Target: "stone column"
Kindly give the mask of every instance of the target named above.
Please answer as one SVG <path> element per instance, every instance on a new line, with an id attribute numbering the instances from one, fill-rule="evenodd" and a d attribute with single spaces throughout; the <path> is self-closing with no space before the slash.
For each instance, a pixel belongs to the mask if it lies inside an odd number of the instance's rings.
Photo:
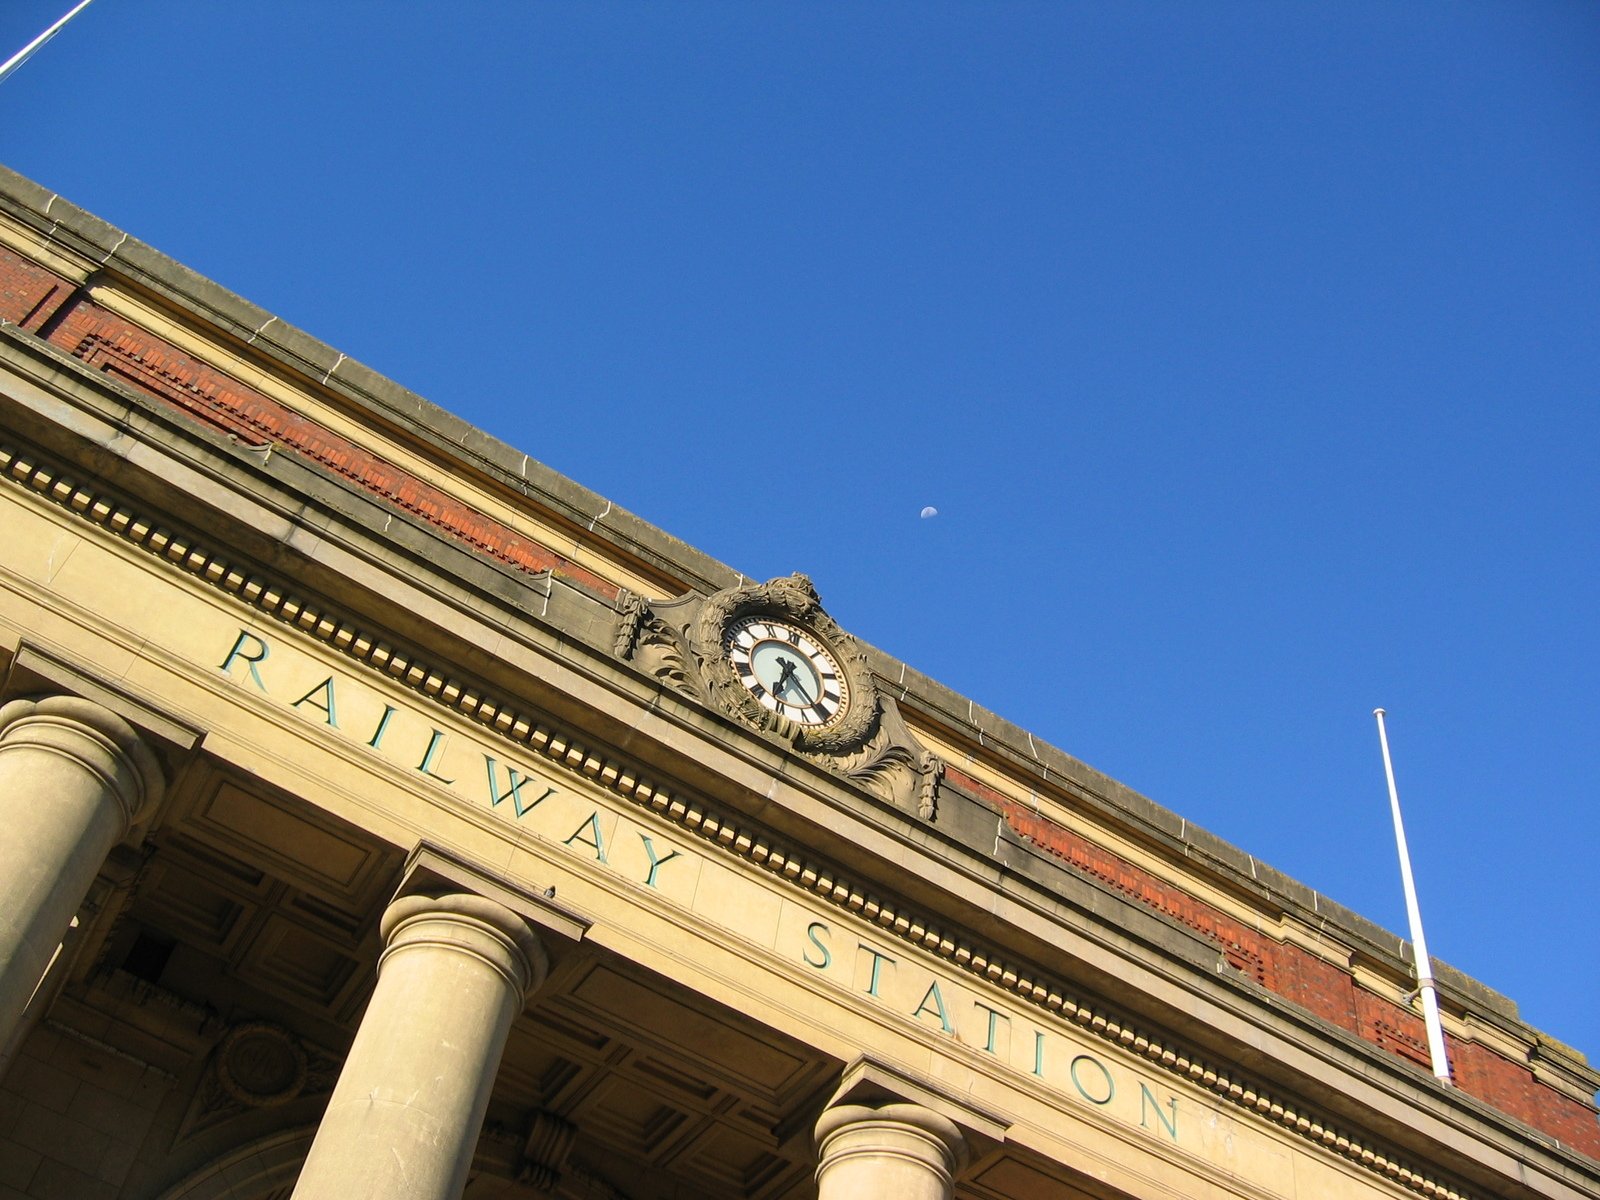
<path id="1" fill-rule="evenodd" d="M 57 696 L 34 700 L 13 700 L 0 707 L 0 1045 L 6 1044 L 109 852 L 127 833 L 136 818 L 158 799 L 165 783 L 153 753 L 129 724 L 102 706 L 75 697 Z"/>
<path id="2" fill-rule="evenodd" d="M 529 992 L 543 982 L 549 966 L 541 941 L 525 919 L 497 902 L 475 895 L 455 892 L 439 896 L 406 895 L 390 904 L 379 926 L 386 945 L 379 962 L 379 979 L 294 1191 L 294 1200 L 457 1200 L 462 1194 L 508 1033 Z"/>
<path id="3" fill-rule="evenodd" d="M 835 1104 L 824 1111 L 816 1126 L 818 1200 L 953 1200 L 954 1175 L 965 1165 L 968 1152 L 963 1135 L 954 1122 L 924 1106 L 908 1103 L 890 1103 L 881 1105 Z"/>

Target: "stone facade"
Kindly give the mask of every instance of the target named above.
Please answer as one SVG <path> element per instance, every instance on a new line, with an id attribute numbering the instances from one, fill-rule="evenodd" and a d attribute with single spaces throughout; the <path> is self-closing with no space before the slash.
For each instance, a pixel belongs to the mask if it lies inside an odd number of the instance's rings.
<path id="1" fill-rule="evenodd" d="M 1509 999 L 1440 969 L 1455 1088 L 1431 1078 L 1401 942 L 851 637 L 803 575 L 753 584 L 18 177 L 0 174 L 0 848 L 0 1197 L 336 1197 L 799 1198 L 1600 1197 L 1596 1075 L 1579 1054 L 1523 1024 Z"/>

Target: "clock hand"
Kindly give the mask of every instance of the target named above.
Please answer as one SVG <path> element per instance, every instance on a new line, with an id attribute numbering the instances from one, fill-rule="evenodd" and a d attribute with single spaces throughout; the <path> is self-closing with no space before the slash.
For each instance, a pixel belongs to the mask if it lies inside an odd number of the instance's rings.
<path id="1" fill-rule="evenodd" d="M 776 699 L 788 687 L 792 685 L 799 693 L 801 700 L 806 703 L 811 703 L 800 681 L 796 671 L 796 664 L 792 661 L 781 657 L 777 660 L 781 668 L 779 680 L 773 690 L 773 694 Z"/>
<path id="2" fill-rule="evenodd" d="M 779 658 L 779 664 L 781 669 L 779 677 L 771 690 L 774 698 L 780 698 L 783 691 L 788 685 L 793 673 L 793 664 L 787 660 Z"/>

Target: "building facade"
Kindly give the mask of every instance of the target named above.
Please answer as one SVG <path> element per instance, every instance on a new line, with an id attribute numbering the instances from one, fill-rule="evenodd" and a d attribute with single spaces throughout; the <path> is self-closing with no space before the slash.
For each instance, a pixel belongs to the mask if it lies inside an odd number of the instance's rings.
<path id="1" fill-rule="evenodd" d="M 1443 967 L 1440 982 L 1456 1087 L 1433 1079 L 1402 942 L 849 636 L 804 576 L 750 582 L 34 185 L 0 173 L 0 600 L 0 1196 L 229 1200 L 465 1197 L 1063 1200 L 1203 1198 L 1522 1200 L 1600 1197 L 1599 1078 L 1579 1054 L 1520 1022 L 1514 1003 Z"/>

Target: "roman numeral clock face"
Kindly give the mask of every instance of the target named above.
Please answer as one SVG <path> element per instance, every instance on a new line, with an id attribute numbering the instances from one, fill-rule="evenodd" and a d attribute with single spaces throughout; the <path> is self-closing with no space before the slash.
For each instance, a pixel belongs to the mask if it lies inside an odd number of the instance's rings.
<path id="1" fill-rule="evenodd" d="M 727 636 L 728 660 L 744 687 L 766 708 L 807 726 L 823 726 L 837 719 L 847 707 L 849 692 L 843 675 L 832 653 L 817 639 L 796 626 L 768 617 L 747 617 L 730 624 Z"/>

